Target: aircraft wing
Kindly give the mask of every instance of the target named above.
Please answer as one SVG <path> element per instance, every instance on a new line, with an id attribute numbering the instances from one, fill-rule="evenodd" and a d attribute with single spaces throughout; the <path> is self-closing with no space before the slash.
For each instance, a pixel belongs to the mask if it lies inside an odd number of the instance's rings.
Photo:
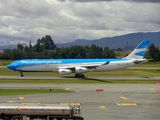
<path id="1" fill-rule="evenodd" d="M 109 64 L 110 61 L 107 61 L 107 62 L 93 63 L 89 63 L 75 64 L 66 66 L 58 67 L 58 69 L 71 69 L 71 70 L 76 68 L 77 67 L 84 67 L 90 69 L 94 68 L 105 65 Z"/>

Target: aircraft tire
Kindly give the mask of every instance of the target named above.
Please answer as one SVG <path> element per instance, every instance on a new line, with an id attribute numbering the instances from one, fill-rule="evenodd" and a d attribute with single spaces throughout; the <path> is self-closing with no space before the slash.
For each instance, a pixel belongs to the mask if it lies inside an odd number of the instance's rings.
<path id="1" fill-rule="evenodd" d="M 78 74 L 76 72 L 75 77 L 78 78 Z"/>
<path id="2" fill-rule="evenodd" d="M 83 78 L 86 77 L 82 74 L 77 74 L 76 72 L 75 77 L 78 78 Z"/>
<path id="3" fill-rule="evenodd" d="M 80 78 L 83 78 L 86 77 L 82 74 L 81 73 Z"/>
<path id="4" fill-rule="evenodd" d="M 21 73 L 21 77 L 23 77 L 24 76 L 22 72 Z"/>

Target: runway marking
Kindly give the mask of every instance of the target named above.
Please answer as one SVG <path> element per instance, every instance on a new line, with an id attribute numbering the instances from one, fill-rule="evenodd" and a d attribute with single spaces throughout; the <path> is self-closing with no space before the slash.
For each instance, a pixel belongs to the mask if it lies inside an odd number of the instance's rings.
<path id="1" fill-rule="evenodd" d="M 66 88 L 65 90 L 70 90 L 70 88 Z"/>
<path id="2" fill-rule="evenodd" d="M 16 101 L 6 101 L 9 103 L 14 103 Z"/>
<path id="3" fill-rule="evenodd" d="M 24 98 L 25 97 L 21 96 L 17 99 L 19 100 L 23 100 Z"/>
<path id="4" fill-rule="evenodd" d="M 80 106 L 82 104 L 78 103 L 60 103 L 60 104 L 73 106 Z"/>
<path id="5" fill-rule="evenodd" d="M 135 103 L 116 103 L 117 106 L 139 106 Z"/>
<path id="6" fill-rule="evenodd" d="M 124 100 L 127 100 L 130 99 L 123 96 L 119 97 Z"/>
<path id="7" fill-rule="evenodd" d="M 154 88 L 150 88 L 150 90 L 156 90 Z"/>
<path id="8" fill-rule="evenodd" d="M 99 106 L 99 108 L 103 109 L 107 109 L 106 108 L 105 106 Z"/>

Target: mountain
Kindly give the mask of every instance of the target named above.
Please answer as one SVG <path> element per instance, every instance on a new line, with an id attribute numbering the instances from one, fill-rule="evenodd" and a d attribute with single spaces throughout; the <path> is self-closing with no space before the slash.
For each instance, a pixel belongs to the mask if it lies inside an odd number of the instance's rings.
<path id="1" fill-rule="evenodd" d="M 145 33 L 134 33 L 123 35 L 111 37 L 106 37 L 95 40 L 78 39 L 72 42 L 65 43 L 61 44 L 59 43 L 55 43 L 59 48 L 64 47 L 69 47 L 73 45 L 78 45 L 85 46 L 85 45 L 92 46 L 90 45 L 94 44 L 103 48 L 107 46 L 108 47 L 111 49 L 115 49 L 120 48 L 124 50 L 133 50 L 142 40 L 147 39 L 151 40 L 151 44 L 153 43 L 155 46 L 160 48 L 160 32 L 149 32 Z M 9 49 L 13 49 L 17 47 L 17 45 L 2 45 L 4 46 L 0 46 L 0 50 Z"/>
<path id="2" fill-rule="evenodd" d="M 160 48 L 160 32 L 148 32 L 146 33 L 134 33 L 118 36 L 111 37 L 107 37 L 95 40 L 78 39 L 72 42 L 68 43 L 59 44 L 59 43 L 56 44 L 58 48 L 59 47 L 69 47 L 73 45 L 79 45 L 83 46 L 87 45 L 92 46 L 90 45 L 94 44 L 103 48 L 107 46 L 108 47 L 111 49 L 115 49 L 120 48 L 124 50 L 128 49 L 129 50 L 133 50 L 135 47 L 136 46 L 143 40 L 148 39 L 146 40 L 151 40 L 151 44 L 153 43 L 155 46 Z"/>
<path id="3" fill-rule="evenodd" d="M 17 48 L 17 45 L 0 45 L 0 50 L 9 49 L 13 49 Z"/>

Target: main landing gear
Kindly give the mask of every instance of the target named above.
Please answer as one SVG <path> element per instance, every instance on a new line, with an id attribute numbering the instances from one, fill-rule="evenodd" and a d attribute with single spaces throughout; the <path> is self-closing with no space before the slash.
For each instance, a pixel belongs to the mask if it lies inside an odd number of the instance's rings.
<path id="1" fill-rule="evenodd" d="M 85 78 L 85 77 L 81 72 L 80 74 L 76 73 L 75 76 L 77 78 Z"/>

